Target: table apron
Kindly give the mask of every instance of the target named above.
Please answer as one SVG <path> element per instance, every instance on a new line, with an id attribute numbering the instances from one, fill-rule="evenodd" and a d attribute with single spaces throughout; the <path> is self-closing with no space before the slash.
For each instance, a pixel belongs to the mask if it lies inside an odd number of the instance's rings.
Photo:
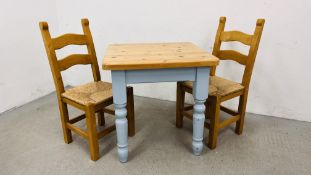
<path id="1" fill-rule="evenodd" d="M 163 82 L 189 81 L 195 81 L 196 78 L 197 68 L 174 68 L 172 69 L 162 69 L 134 70 L 127 70 L 125 71 L 126 81 L 127 84 L 144 83 Z"/>
<path id="2" fill-rule="evenodd" d="M 204 115 L 205 107 L 204 102 L 208 96 L 209 79 L 210 69 L 209 67 L 195 67 L 191 68 L 183 68 L 161 69 L 135 70 L 111 70 L 112 80 L 113 98 L 115 109 L 117 137 L 118 152 L 119 160 L 122 162 L 126 162 L 128 158 L 128 125 L 126 117 L 127 113 L 126 105 L 127 105 L 126 85 L 129 84 L 142 83 L 165 82 L 188 81 L 193 81 L 193 95 L 195 104 L 193 110 L 193 128 L 192 149 L 194 155 L 199 155 L 202 153 L 203 145 L 203 137 L 205 114 Z"/>

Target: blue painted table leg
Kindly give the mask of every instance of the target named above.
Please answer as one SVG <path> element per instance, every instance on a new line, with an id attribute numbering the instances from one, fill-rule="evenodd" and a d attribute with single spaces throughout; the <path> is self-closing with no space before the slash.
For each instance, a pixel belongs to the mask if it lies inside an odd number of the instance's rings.
<path id="1" fill-rule="evenodd" d="M 118 154 L 120 162 L 124 163 L 127 162 L 128 156 L 128 122 L 126 117 L 127 115 L 126 105 L 127 101 L 126 94 L 126 82 L 125 71 L 113 71 L 111 72 L 112 78 L 113 98 L 115 110 L 116 122 L 115 120 L 117 134 L 117 138 Z"/>
<path id="2" fill-rule="evenodd" d="M 195 155 L 199 155 L 202 153 L 203 147 L 203 135 L 204 129 L 205 115 L 204 110 L 205 112 L 205 106 L 204 104 L 208 96 L 209 77 L 210 69 L 205 67 L 201 67 L 203 68 L 197 68 L 195 81 L 193 83 L 193 95 L 195 103 L 194 106 L 193 111 L 193 139 L 192 144 L 193 154 Z"/>

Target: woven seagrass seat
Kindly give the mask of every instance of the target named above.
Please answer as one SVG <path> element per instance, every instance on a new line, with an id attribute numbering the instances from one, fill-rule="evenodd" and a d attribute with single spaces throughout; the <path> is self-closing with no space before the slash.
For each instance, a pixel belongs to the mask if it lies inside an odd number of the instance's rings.
<path id="1" fill-rule="evenodd" d="M 225 96 L 239 91 L 243 91 L 244 90 L 244 86 L 243 86 L 239 83 L 216 76 L 210 76 L 209 87 L 209 96 Z M 183 82 L 183 85 L 187 87 L 192 89 L 193 83 L 189 81 L 185 81 L 187 82 Z"/>

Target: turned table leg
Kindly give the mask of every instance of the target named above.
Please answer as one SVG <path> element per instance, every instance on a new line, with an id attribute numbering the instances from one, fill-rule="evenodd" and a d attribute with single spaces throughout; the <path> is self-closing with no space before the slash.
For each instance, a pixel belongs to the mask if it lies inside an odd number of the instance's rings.
<path id="1" fill-rule="evenodd" d="M 193 139 L 192 144 L 193 154 L 195 155 L 199 155 L 202 153 L 203 147 L 203 136 L 204 128 L 205 116 L 204 112 L 205 110 L 205 106 L 204 104 L 208 96 L 209 75 L 210 70 L 209 69 L 209 68 L 204 67 L 201 68 L 197 68 L 195 81 L 193 83 L 193 95 L 195 103 L 194 106 L 193 111 L 194 109 L 193 116 Z"/>
<path id="2" fill-rule="evenodd" d="M 114 102 L 115 110 L 116 122 L 115 120 L 117 134 L 117 138 L 118 154 L 120 162 L 124 163 L 127 162 L 128 156 L 128 122 L 126 117 L 127 115 L 127 111 L 126 106 L 127 102 L 126 89 L 126 84 L 125 71 L 112 71 L 113 100 Z"/>

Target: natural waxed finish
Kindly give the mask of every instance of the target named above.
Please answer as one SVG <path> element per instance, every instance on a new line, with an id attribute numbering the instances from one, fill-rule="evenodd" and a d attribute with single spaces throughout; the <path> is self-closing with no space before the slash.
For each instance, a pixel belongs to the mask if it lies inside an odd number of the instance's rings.
<path id="1" fill-rule="evenodd" d="M 127 125 L 125 117 L 126 113 L 125 105 L 127 102 L 125 96 L 125 88 L 127 84 L 144 83 L 169 82 L 184 81 L 188 81 L 190 80 L 195 82 L 194 91 L 196 92 L 193 96 L 195 100 L 193 130 L 192 149 L 193 155 L 201 155 L 203 148 L 204 116 L 204 103 L 208 95 L 208 79 L 210 72 L 210 67 L 216 66 L 218 63 L 218 58 L 204 51 L 191 43 L 158 43 L 150 44 L 126 44 L 110 45 L 107 50 L 104 58 L 103 67 L 105 69 L 111 70 L 111 74 L 113 87 L 114 105 L 116 112 L 116 120 L 118 153 L 119 161 L 125 163 L 128 159 L 128 142 L 126 129 Z"/>
<path id="2" fill-rule="evenodd" d="M 128 142 L 126 130 L 127 126 L 126 119 L 125 120 L 126 112 L 125 105 L 127 102 L 125 96 L 125 88 L 128 83 L 144 83 L 187 81 L 190 80 L 195 82 L 194 91 L 197 92 L 193 94 L 195 104 L 193 117 L 194 119 L 193 128 L 192 151 L 194 155 L 201 155 L 203 148 L 204 116 L 204 103 L 208 95 L 208 79 L 210 72 L 210 68 L 218 65 L 219 59 L 211 54 L 188 42 L 182 43 L 127 44 L 117 44 L 111 45 L 107 48 L 106 55 L 103 62 L 103 69 L 111 70 L 112 81 L 113 85 L 114 104 L 116 112 L 116 120 L 118 153 L 119 161 L 125 163 L 128 159 Z"/>
<path id="3" fill-rule="evenodd" d="M 236 126 L 235 132 L 238 134 L 242 133 L 243 129 L 245 113 L 249 86 L 253 68 L 265 21 L 264 19 L 258 19 L 256 23 L 256 27 L 253 34 L 248 34 L 238 31 L 224 31 L 226 19 L 225 17 L 220 17 L 219 24 L 215 39 L 213 50 L 213 55 L 217 56 L 221 60 L 230 60 L 235 61 L 245 66 L 242 82 L 238 83 L 215 76 L 216 68 L 215 66 L 211 68 L 211 73 L 209 97 L 206 103 L 207 107 L 205 113 L 206 118 L 209 119 L 209 123 L 205 123 L 205 127 L 209 129 L 208 147 L 212 149 L 216 148 L 217 139 L 219 130 L 235 122 Z M 185 116 L 192 119 L 191 114 L 186 111 L 192 110 L 192 106 L 184 107 L 185 92 L 192 93 L 192 84 L 189 82 L 178 82 L 177 85 L 176 114 L 176 127 L 181 128 L 183 125 L 183 117 Z M 237 51 L 231 50 L 222 50 L 221 47 L 222 42 L 230 42 L 232 41 L 236 41 L 249 46 L 249 52 L 247 56 Z M 237 111 L 220 105 L 223 102 L 234 98 L 239 96 L 239 105 Z M 220 122 L 220 110 L 221 110 L 231 115 L 231 117 Z M 217 91 L 212 92 L 213 88 Z"/>
<path id="4" fill-rule="evenodd" d="M 114 115 L 115 111 L 107 108 L 105 108 L 113 103 L 111 83 L 103 82 L 101 80 L 96 54 L 89 26 L 89 22 L 86 18 L 81 20 L 83 30 L 83 34 L 65 34 L 58 37 L 52 38 L 49 31 L 48 22 L 40 22 L 40 28 L 53 77 L 57 95 L 65 143 L 72 143 L 72 137 L 71 130 L 88 140 L 89 144 L 90 154 L 91 159 L 95 161 L 95 160 L 99 159 L 99 147 L 98 140 L 115 130 L 115 125 L 109 126 L 98 132 L 97 132 L 95 112 L 98 117 L 98 125 L 103 126 L 105 125 L 105 118 L 104 114 L 106 113 Z M 61 71 L 64 71 L 77 64 L 81 64 L 83 65 L 90 64 L 92 69 L 93 77 L 94 81 L 65 91 Z M 128 135 L 133 137 L 135 133 L 134 116 L 133 87 L 127 87 L 127 98 L 128 102 L 127 106 L 128 114 L 127 116 L 129 125 L 128 130 Z M 68 45 L 86 45 L 88 53 L 86 54 L 72 54 L 61 59 L 57 58 L 55 50 L 60 49 Z M 69 119 L 68 104 L 73 106 L 83 111 L 83 114 L 74 118 Z M 86 118 L 86 123 L 87 127 L 86 131 L 74 125 L 77 122 Z"/>
<path id="5" fill-rule="evenodd" d="M 239 91 L 243 91 L 244 87 L 240 84 L 217 76 L 210 76 L 209 87 L 209 96 L 225 96 Z M 187 87 L 192 89 L 193 85 L 193 83 L 189 81 L 185 81 L 187 82 L 183 82 L 183 85 Z"/>
<path id="6" fill-rule="evenodd" d="M 110 70 L 124 70 L 147 69 L 175 68 L 190 67 L 199 67 L 216 66 L 219 62 L 218 58 L 206 52 L 198 47 L 192 43 L 188 42 L 183 42 L 179 43 L 169 43 L 129 44 L 117 44 L 109 45 L 103 63 L 103 69 Z"/>
<path id="7" fill-rule="evenodd" d="M 76 87 L 67 90 L 61 95 L 64 97 L 71 100 L 83 105 L 88 105 L 86 104 L 90 103 L 98 104 L 110 98 L 112 98 L 112 87 L 111 83 L 99 81 L 97 82 L 92 82 Z"/>

